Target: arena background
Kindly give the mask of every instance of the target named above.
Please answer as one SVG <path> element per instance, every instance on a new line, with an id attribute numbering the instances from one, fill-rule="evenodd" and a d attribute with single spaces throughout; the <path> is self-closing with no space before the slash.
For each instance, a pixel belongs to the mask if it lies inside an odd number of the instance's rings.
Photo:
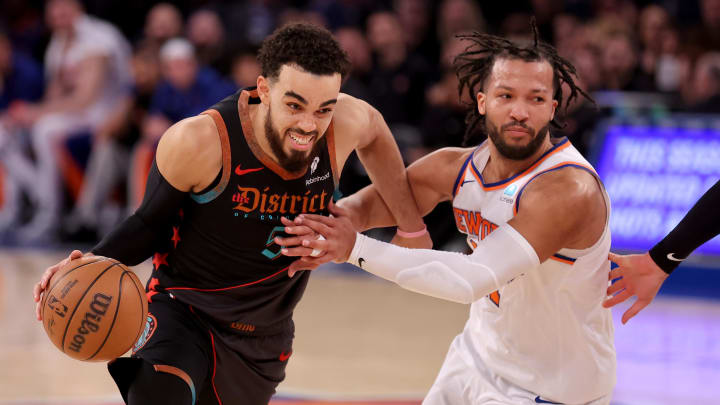
<path id="1" fill-rule="evenodd" d="M 371 103 L 383 113 L 408 164 L 434 149 L 462 144 L 464 108 L 449 61 L 462 47 L 454 35 L 474 29 L 521 40 L 530 38 L 530 16 L 536 17 L 542 39 L 555 45 L 577 68 L 581 85 L 593 95 L 597 105 L 581 101 L 570 106 L 564 128 L 553 133 L 567 138 L 596 165 L 612 199 L 613 251 L 644 251 L 667 232 L 720 175 L 720 11 L 720 0 L 656 1 L 593 0 L 537 0 L 497 2 L 407 0 L 283 1 L 279 0 L 154 2 L 137 0 L 89 0 L 81 2 L 86 14 L 114 25 L 121 34 L 109 45 L 99 39 L 97 46 L 115 57 L 90 97 L 67 108 L 80 117 L 102 109 L 98 94 L 115 93 L 117 104 L 83 125 L 55 120 L 33 107 L 50 90 L 44 85 L 59 78 L 69 84 L 76 80 L 47 49 L 68 0 L 37 1 L 0 0 L 0 404 L 121 404 L 104 364 L 76 362 L 65 357 L 50 344 L 39 322 L 34 321 L 31 289 L 44 269 L 75 248 L 87 249 L 137 205 L 157 138 L 170 123 L 197 113 L 236 88 L 252 85 L 259 71 L 254 56 L 260 41 L 276 27 L 290 21 L 308 21 L 332 29 L 352 59 L 353 71 L 342 90 Z M 330 265 L 316 271 L 296 314 L 297 336 L 286 380 L 280 385 L 276 403 L 367 403 L 418 404 L 433 380 L 453 336 L 462 329 L 469 308 L 414 294 L 345 266 Z M 720 395 L 720 238 L 702 247 L 668 279 L 655 302 L 625 326 L 618 321 L 625 307 L 614 308 L 619 379 L 612 404 L 716 404 Z M 436 248 L 463 251 L 465 245 L 455 229 L 447 203 L 426 217 Z M 41 177 L 24 179 L 18 156 L 36 167 L 46 166 L 62 176 L 60 187 L 38 190 L 22 184 L 44 184 Z M 345 166 L 340 190 L 347 195 L 367 184 L 368 178 L 355 158 Z M 31 123 L 42 121 L 60 146 L 47 161 Z M 58 201 L 58 215 L 47 215 L 47 201 Z M 145 281 L 151 265 L 146 263 L 135 268 Z M 375 230 L 374 236 L 389 239 L 392 230 Z M 186 38 L 172 47 L 162 48 L 172 38 Z M 60 15 L 45 15 L 55 5 Z M 73 94 L 73 85 L 59 93 Z M 122 81 L 121 92 L 111 89 Z"/>

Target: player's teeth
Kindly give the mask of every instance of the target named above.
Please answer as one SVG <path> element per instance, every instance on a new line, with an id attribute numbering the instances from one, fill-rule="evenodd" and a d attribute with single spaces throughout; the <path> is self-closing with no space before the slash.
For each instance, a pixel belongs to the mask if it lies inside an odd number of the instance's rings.
<path id="1" fill-rule="evenodd" d="M 301 138 L 291 133 L 290 136 L 296 143 L 303 145 L 308 144 L 310 140 L 313 137 L 305 137 Z"/>

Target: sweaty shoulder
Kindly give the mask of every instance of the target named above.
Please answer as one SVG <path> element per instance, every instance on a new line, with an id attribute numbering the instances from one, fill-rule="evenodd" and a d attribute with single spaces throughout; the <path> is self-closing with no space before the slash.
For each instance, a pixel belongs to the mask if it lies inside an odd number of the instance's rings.
<path id="1" fill-rule="evenodd" d="M 156 157 L 158 168 L 163 176 L 171 185 L 179 190 L 198 192 L 208 186 L 216 177 L 222 166 L 222 149 L 218 130 L 212 118 L 207 115 L 198 115 L 180 121 L 169 128 L 162 137 L 158 145 Z"/>
<path id="2" fill-rule="evenodd" d="M 381 115 L 376 109 L 366 102 L 362 100 L 340 92 L 333 116 L 335 132 L 342 135 L 338 137 L 337 143 L 347 143 L 351 150 L 363 145 L 368 137 L 374 133 L 378 132 L 378 126 L 386 126 Z"/>
<path id="3" fill-rule="evenodd" d="M 573 248 L 585 248 L 590 246 L 602 235 L 607 217 L 605 200 L 600 183 L 593 175 L 584 170 L 572 167 L 562 169 L 544 173 L 528 184 L 519 203 L 518 216 L 524 213 L 532 212 L 535 218 L 542 217 L 552 220 L 558 231 L 573 235 L 564 247 Z"/>

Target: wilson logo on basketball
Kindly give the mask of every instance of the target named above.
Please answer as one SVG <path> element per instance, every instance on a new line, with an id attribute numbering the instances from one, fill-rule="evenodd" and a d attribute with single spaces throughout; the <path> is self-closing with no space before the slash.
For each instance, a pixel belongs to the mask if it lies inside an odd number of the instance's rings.
<path id="1" fill-rule="evenodd" d="M 86 335 L 97 332 L 99 328 L 99 324 L 106 313 L 112 301 L 113 297 L 100 293 L 96 293 L 93 298 L 88 311 L 84 314 L 84 318 L 77 330 L 70 343 L 68 349 L 77 352 L 79 352 L 86 341 Z"/>

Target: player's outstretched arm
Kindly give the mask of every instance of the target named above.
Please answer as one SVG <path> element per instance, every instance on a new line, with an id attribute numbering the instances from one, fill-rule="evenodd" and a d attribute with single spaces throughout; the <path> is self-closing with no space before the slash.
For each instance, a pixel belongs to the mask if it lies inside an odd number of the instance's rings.
<path id="1" fill-rule="evenodd" d="M 463 163 L 473 149 L 444 148 L 427 155 L 408 167 L 407 174 L 412 192 L 423 215 L 428 214 L 439 202 L 451 200 L 454 181 Z M 375 185 L 371 185 L 350 196 L 342 199 L 337 204 L 338 210 L 331 204 L 330 211 L 336 217 L 341 216 L 348 219 L 352 224 L 355 230 L 360 231 L 378 227 L 396 226 L 397 222 L 378 192 Z M 307 227 L 283 219 L 283 224 L 287 227 L 285 232 L 293 236 L 285 238 L 276 237 L 275 242 L 290 249 L 291 254 L 302 257 L 290 265 L 289 272 L 291 276 L 298 270 L 313 269 L 334 259 L 333 255 L 321 254 L 316 257 L 307 256 L 313 251 L 299 246 L 308 237 L 315 238 L 315 232 Z M 417 247 L 412 242 L 396 236 L 391 243 L 406 247 Z M 324 252 L 316 249 L 316 253 Z"/>
<path id="2" fill-rule="evenodd" d="M 364 101 L 348 96 L 344 96 L 339 101 L 335 113 L 336 131 L 343 135 L 336 137 L 340 149 L 351 145 L 355 149 L 373 184 L 397 222 L 399 230 L 407 232 L 416 232 L 426 229 L 408 182 L 405 166 L 397 145 L 388 127 L 380 113 Z M 422 237 L 407 241 L 416 247 L 432 247 L 432 242 L 426 232 Z"/>
<path id="3" fill-rule="evenodd" d="M 407 168 L 407 179 L 421 215 L 425 216 L 433 210 L 438 203 L 452 199 L 453 184 L 464 161 L 473 149 L 459 148 L 444 148 L 433 152 L 417 160 Z M 339 201 L 337 205 L 347 211 L 353 224 L 358 231 L 364 231 L 373 228 L 395 226 L 399 223 L 394 217 L 388 206 L 380 195 L 375 184 L 372 184 Z"/>
<path id="4" fill-rule="evenodd" d="M 610 272 L 610 280 L 619 279 L 609 287 L 607 292 L 610 298 L 603 303 L 604 307 L 611 307 L 628 299 L 633 296 L 637 297 L 636 301 L 623 315 L 621 322 L 625 323 L 648 305 L 655 297 L 664 281 L 677 267 L 680 263 L 696 249 L 720 233 L 720 217 L 716 208 L 720 205 L 720 182 L 716 182 L 698 201 L 674 229 L 661 241 L 646 253 L 641 255 L 619 255 L 611 254 L 611 260 L 617 263 L 619 267 Z"/>
<path id="5" fill-rule="evenodd" d="M 601 236 L 607 220 L 606 208 L 602 193 L 594 177 L 584 172 L 569 168 L 542 175 L 526 189 L 519 213 L 507 224 L 500 226 L 482 241 L 471 255 L 422 249 L 411 250 L 378 241 L 356 233 L 350 221 L 339 211 L 337 217 L 325 217 L 314 215 L 299 216 L 300 223 L 323 235 L 326 240 L 305 240 L 302 245 L 307 248 L 323 250 L 337 261 L 347 261 L 371 273 L 394 282 L 406 289 L 439 298 L 461 303 L 470 303 L 501 287 L 516 277 L 533 269 L 563 247 L 586 248 L 593 245 Z M 290 249 L 285 249 L 282 253 L 291 256 L 297 255 Z"/>

